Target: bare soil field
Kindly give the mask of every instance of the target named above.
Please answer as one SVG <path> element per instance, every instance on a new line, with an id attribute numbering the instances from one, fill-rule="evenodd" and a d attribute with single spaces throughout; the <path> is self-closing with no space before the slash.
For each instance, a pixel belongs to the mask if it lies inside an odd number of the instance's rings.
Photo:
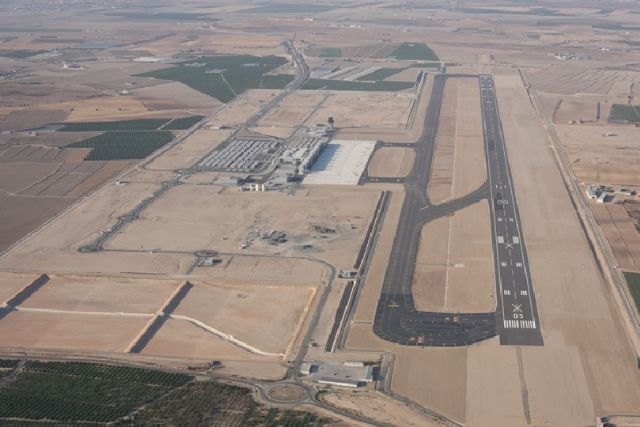
<path id="1" fill-rule="evenodd" d="M 297 192 L 293 198 L 281 193 L 244 193 L 237 189 L 224 189 L 216 186 L 181 185 L 170 190 L 143 212 L 138 220 L 131 223 L 104 246 L 110 249 L 128 249 L 184 251 L 190 252 L 206 248 L 227 252 L 237 252 L 244 243 L 251 246 L 244 251 L 251 254 L 278 254 L 303 255 L 310 249 L 301 249 L 303 245 L 310 244 L 314 256 L 342 265 L 354 262 L 379 195 L 377 191 L 357 191 L 359 198 L 354 198 L 354 189 L 317 188 Z M 273 230 L 284 231 L 287 235 L 287 242 L 273 245 L 261 236 Z M 312 230 L 314 224 L 333 228 L 337 232 L 320 236 Z M 175 240 L 176 230 L 180 230 L 181 239 Z"/>
<path id="2" fill-rule="evenodd" d="M 193 269 L 189 277 L 202 280 L 214 280 L 232 284 L 260 283 L 270 285 L 288 285 L 315 286 L 319 283 L 328 280 L 328 271 L 326 266 L 312 260 L 278 257 L 243 255 L 236 254 L 222 256 L 222 263 L 214 267 L 199 266 Z"/>
<path id="3" fill-rule="evenodd" d="M 329 92 L 325 91 L 315 91 L 312 93 L 321 94 L 330 93 L 331 95 L 311 117 L 306 122 L 307 126 L 319 123 L 325 123 L 328 116 L 333 116 L 336 122 L 335 126 L 340 129 L 351 128 L 367 128 L 406 129 L 414 96 L 413 92 L 362 92 L 340 91 Z"/>
<path id="4" fill-rule="evenodd" d="M 206 95 L 187 86 L 180 82 L 169 82 L 134 90 L 134 96 L 151 110 L 173 110 L 184 109 L 190 111 L 194 109 L 210 111 L 223 105 L 221 102 L 214 98 Z"/>
<path id="5" fill-rule="evenodd" d="M 484 159 L 484 145 L 480 104 L 479 86 L 476 79 L 449 79 L 446 84 L 435 149 L 431 175 L 428 191 L 431 200 L 435 203 L 440 203 L 449 199 L 461 197 L 479 188 L 486 179 L 486 167 Z"/>
<path id="6" fill-rule="evenodd" d="M 21 238 L 34 230 L 47 220 L 61 211 L 67 206 L 73 202 L 73 199 L 49 198 L 36 198 L 16 195 L 16 196 L 0 194 L 0 204 L 2 208 L 0 224 L 0 251 L 6 250 L 14 243 Z"/>
<path id="7" fill-rule="evenodd" d="M 623 205 L 613 204 L 590 204 L 590 207 L 600 227 L 603 231 L 617 261 L 622 269 L 630 271 L 635 271 L 640 272 L 640 233 L 636 230 L 635 225 Z"/>
<path id="8" fill-rule="evenodd" d="M 637 84 L 640 83 L 640 73 L 635 72 L 597 69 L 573 68 L 559 66 L 530 72 L 528 74 L 534 87 L 540 91 L 554 93 L 570 95 L 579 93 L 590 94 L 628 95 L 629 91 L 629 86 L 633 83 Z"/>
<path id="9" fill-rule="evenodd" d="M 405 177 L 411 170 L 414 164 L 415 156 L 415 152 L 409 148 L 403 148 L 383 147 L 375 151 L 368 165 L 368 175 L 372 177 Z"/>
<path id="10" fill-rule="evenodd" d="M 53 147 L 62 147 L 97 135 L 99 133 L 89 132 L 45 132 L 34 135 L 23 134 L 25 133 L 9 135 L 6 139 L 6 145 L 29 145 Z M 5 144 L 4 137 L 0 135 L 0 147 Z"/>
<path id="11" fill-rule="evenodd" d="M 85 276 L 59 276 L 53 275 L 45 285 L 27 299 L 20 307 L 62 310 L 68 311 L 102 312 L 117 313 L 121 312 L 132 313 L 153 314 L 160 310 L 165 302 L 181 283 L 179 281 L 97 277 Z"/>
<path id="12" fill-rule="evenodd" d="M 357 390 L 348 391 L 336 388 L 329 393 L 321 396 L 321 399 L 329 404 L 363 416 L 371 417 L 382 422 L 391 425 L 431 427 L 439 426 L 438 424 L 425 419 L 423 416 L 417 413 L 406 406 L 382 394 L 370 391 L 361 390 Z"/>
<path id="13" fill-rule="evenodd" d="M 306 119 L 329 95 L 324 95 L 316 93 L 304 91 L 297 91 L 286 97 L 278 106 L 271 110 L 259 121 L 260 126 L 294 127 L 305 123 Z M 326 117 L 320 123 L 325 123 Z"/>
<path id="14" fill-rule="evenodd" d="M 149 320 L 144 317 L 128 317 L 53 313 L 22 311 L 17 311 L 9 314 L 0 321 L 0 341 L 7 347 L 15 347 L 33 349 L 61 349 L 79 351 L 85 350 L 96 351 L 123 352 L 130 342 Z"/>
<path id="15" fill-rule="evenodd" d="M 628 184 L 632 185 L 640 182 L 640 143 L 638 137 L 640 133 L 640 129 L 623 126 L 608 126 L 604 128 L 599 126 L 577 125 L 555 125 L 558 134 L 569 155 L 574 172 L 579 180 L 588 184 L 595 183 L 618 184 L 623 185 Z M 614 136 L 606 136 L 606 132 L 611 132 Z"/>
<path id="16" fill-rule="evenodd" d="M 117 217 L 131 210 L 141 199 L 150 195 L 153 191 L 157 190 L 157 186 L 149 184 L 132 184 L 122 186 L 111 185 L 100 190 L 99 196 L 87 199 L 73 209 L 49 224 L 36 235 L 31 237 L 12 252 L 0 259 L 0 266 L 5 267 L 12 266 L 29 266 L 34 269 L 41 268 L 46 271 L 47 267 L 39 267 L 39 261 L 43 261 L 50 267 L 64 268 L 64 265 L 57 265 L 53 260 L 53 255 L 64 251 L 77 255 L 76 250 L 81 246 L 96 238 L 104 230 L 115 223 Z M 23 207 L 15 210 L 16 218 L 4 224 L 14 223 L 13 229 L 20 229 L 14 224 L 20 224 L 26 213 L 41 213 L 34 207 L 42 205 L 60 209 L 68 204 L 68 200 L 51 198 L 32 198 L 23 197 L 14 199 L 23 203 Z M 13 208 L 17 202 L 6 204 Z M 48 213 L 43 217 L 50 218 L 53 213 Z M 26 234 L 23 230 L 20 235 Z"/>
<path id="17" fill-rule="evenodd" d="M 152 170 L 175 170 L 190 167 L 225 140 L 226 140 L 232 132 L 228 130 L 200 130 L 182 142 L 176 145 L 151 162 L 146 167 Z"/>
<path id="18" fill-rule="evenodd" d="M 486 202 L 476 204 L 457 212 L 453 216 L 440 218 L 428 224 L 423 228 L 412 289 L 416 306 L 419 310 L 458 312 L 488 312 L 495 309 L 495 287 L 488 206 Z"/>
<path id="19" fill-rule="evenodd" d="M 17 110 L 8 114 L 0 123 L 0 130 L 23 130 L 35 128 L 51 123 L 63 122 L 68 115 L 70 111 L 58 110 Z"/>
<path id="20" fill-rule="evenodd" d="M 278 91 L 263 89 L 249 89 L 235 99 L 231 103 L 224 106 L 214 117 L 210 122 L 213 125 L 218 125 L 233 126 L 245 123 L 251 116 L 257 112 L 262 104 L 268 101 L 277 94 Z"/>
<path id="21" fill-rule="evenodd" d="M 5 192 L 12 194 L 19 193 L 50 175 L 54 173 L 61 165 L 59 162 L 43 162 L 39 163 L 33 162 L 28 163 L 26 162 L 3 162 L 0 174 L 0 188 Z"/>
<path id="22" fill-rule="evenodd" d="M 141 354 L 148 355 L 174 357 L 190 359 L 199 359 L 208 361 L 215 360 L 224 360 L 225 364 L 229 361 L 259 361 L 266 360 L 270 358 L 252 353 L 225 340 L 185 320 L 173 318 L 166 321 L 143 350 Z"/>
<path id="23" fill-rule="evenodd" d="M 22 274 L 0 273 L 0 306 L 4 304 L 8 300 L 39 277 L 39 274 Z"/>
<path id="24" fill-rule="evenodd" d="M 315 293 L 315 289 L 306 287 L 260 286 L 258 281 L 258 285 L 225 287 L 206 283 L 196 283 L 174 312 L 175 315 L 180 315 L 196 319 L 251 346 L 270 353 L 286 353 L 299 332 L 299 328 L 304 320 Z"/>
<path id="25" fill-rule="evenodd" d="M 570 122 L 598 122 L 596 121 L 606 122 L 609 115 L 610 105 L 605 96 L 575 96 L 571 97 L 563 97 L 561 100 L 554 117 L 554 122 L 560 124 L 566 124 Z M 597 113 L 598 103 L 600 103 L 600 118 L 598 119 Z"/>

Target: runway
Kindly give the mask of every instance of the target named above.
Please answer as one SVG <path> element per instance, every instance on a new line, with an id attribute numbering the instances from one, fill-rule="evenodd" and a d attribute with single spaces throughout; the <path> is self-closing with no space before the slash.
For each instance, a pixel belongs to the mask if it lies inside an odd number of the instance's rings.
<path id="1" fill-rule="evenodd" d="M 444 86 L 448 77 L 479 77 L 466 75 L 439 75 L 435 76 L 422 137 L 415 143 L 416 159 L 412 171 L 404 180 L 405 198 L 374 320 L 374 332 L 383 339 L 404 345 L 427 346 L 465 346 L 500 335 L 501 344 L 542 345 L 542 339 L 524 241 L 520 232 L 520 222 L 506 154 L 493 83 L 491 76 L 480 76 L 485 152 L 489 180 L 470 194 L 438 205 L 432 205 L 426 196 Z M 496 276 L 497 311 L 489 313 L 457 313 L 423 312 L 416 310 L 411 289 L 421 231 L 424 224 L 469 206 L 483 199 L 490 199 L 493 244 Z"/>

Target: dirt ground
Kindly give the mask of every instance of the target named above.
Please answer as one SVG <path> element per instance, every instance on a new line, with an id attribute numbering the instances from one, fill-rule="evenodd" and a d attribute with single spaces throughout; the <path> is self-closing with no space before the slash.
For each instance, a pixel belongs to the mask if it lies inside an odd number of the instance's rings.
<path id="1" fill-rule="evenodd" d="M 223 252 L 236 252 L 244 245 L 250 246 L 243 250 L 250 254 L 287 254 L 300 256 L 309 253 L 315 256 L 349 268 L 355 260 L 379 194 L 375 191 L 320 188 L 298 191 L 295 196 L 289 197 L 283 193 L 245 193 L 237 189 L 225 189 L 215 186 L 182 185 L 173 188 L 142 212 L 139 219 L 131 223 L 104 246 L 110 249 L 121 249 L 185 251 L 191 252 L 202 249 L 213 249 Z M 272 244 L 262 238 L 264 233 L 270 233 L 273 229 L 287 233 L 287 243 Z M 313 225 L 322 225 L 334 229 L 335 233 L 321 235 L 313 231 Z M 175 240 L 175 230 L 180 230 L 181 239 Z M 303 250 L 304 245 L 312 246 Z M 359 197 L 353 198 L 356 191 Z"/>
<path id="2" fill-rule="evenodd" d="M 598 224 L 603 231 L 617 261 L 624 270 L 640 272 L 640 233 L 636 230 L 634 222 L 629 216 L 624 206 L 616 204 L 599 204 L 591 203 L 590 207 Z"/>
<path id="3" fill-rule="evenodd" d="M 428 193 L 433 203 L 440 203 L 450 199 L 462 197 L 480 187 L 486 179 L 486 165 L 484 159 L 484 146 L 479 88 L 477 79 L 447 79 L 440 118 Z"/>
<path id="4" fill-rule="evenodd" d="M 64 121 L 69 112 L 64 110 L 17 110 L 8 114 L 0 123 L 0 130 L 25 130 L 40 127 L 50 123 L 58 123 Z"/>
<path id="5" fill-rule="evenodd" d="M 233 126 L 243 124 L 253 115 L 258 111 L 261 105 L 277 95 L 278 91 L 262 89 L 251 89 L 246 91 L 229 104 L 227 104 L 219 110 L 219 112 L 208 122 L 212 125 L 217 126 Z"/>
<path id="6" fill-rule="evenodd" d="M 134 90 L 134 96 L 151 110 L 173 110 L 182 109 L 189 110 L 198 109 L 198 111 L 210 111 L 223 105 L 220 101 L 195 90 L 179 82 L 170 82 Z"/>
<path id="7" fill-rule="evenodd" d="M 176 145 L 151 162 L 146 167 L 152 170 L 175 170 L 189 167 L 193 165 L 208 153 L 214 149 L 230 135 L 232 131 L 226 130 L 200 130 L 182 142 Z"/>
<path id="8" fill-rule="evenodd" d="M 329 116 L 333 116 L 335 120 L 335 126 L 342 130 L 353 128 L 349 130 L 373 128 L 392 129 L 406 129 L 414 96 L 414 92 L 389 92 L 313 91 L 310 93 L 321 94 L 331 94 L 326 100 L 305 123 L 308 127 L 317 123 L 325 123 Z M 364 137 L 355 139 L 368 139 Z M 372 108 L 375 104 L 376 108 Z"/>
<path id="9" fill-rule="evenodd" d="M 373 418 L 381 422 L 399 426 L 415 426 L 434 427 L 439 425 L 424 418 L 424 417 L 404 405 L 393 400 L 382 394 L 372 391 L 356 390 L 350 391 L 334 388 L 331 392 L 322 396 L 322 400 L 334 406 L 339 407 L 351 412 Z"/>
<path id="10" fill-rule="evenodd" d="M 588 184 L 597 183 L 610 184 L 629 185 L 640 183 L 640 128 L 609 125 L 605 127 L 584 125 L 560 125 L 556 124 L 555 127 L 563 145 L 566 147 L 574 172 L 579 180 Z M 611 132 L 614 136 L 606 136 L 606 132 Z"/>
<path id="11" fill-rule="evenodd" d="M 411 170 L 414 164 L 415 156 L 415 152 L 409 148 L 382 147 L 375 151 L 368 165 L 368 175 L 372 177 L 405 177 Z"/>
<path id="12" fill-rule="evenodd" d="M 39 277 L 39 274 L 18 274 L 0 273 L 0 305 L 2 305 L 8 300 Z"/>
<path id="13" fill-rule="evenodd" d="M 301 91 L 292 93 L 288 96 L 276 107 L 267 113 L 259 122 L 260 126 L 294 127 L 305 123 L 310 114 L 312 114 L 315 108 L 322 104 L 329 96 L 307 91 Z M 326 123 L 327 116 L 317 123 Z M 307 123 L 307 125 L 314 125 L 315 123 Z"/>
<path id="14" fill-rule="evenodd" d="M 98 312 L 119 312 L 152 314 L 160 310 L 165 302 L 180 284 L 180 282 L 167 280 L 162 281 L 156 280 L 78 276 L 51 276 L 50 280 L 41 288 L 27 299 L 21 307 L 75 311 Z"/>
<path id="15" fill-rule="evenodd" d="M 277 287 L 258 284 L 254 285 L 226 287 L 203 283 L 196 283 L 173 314 L 194 318 L 249 345 L 269 353 L 285 353 L 298 333 L 300 325 L 306 317 L 308 308 L 315 294 L 315 289 L 306 287 Z M 213 305 L 216 309 L 212 310 Z"/>
<path id="16" fill-rule="evenodd" d="M 9 314 L 0 321 L 0 341 L 7 347 L 16 347 L 36 349 L 62 349 L 78 351 L 88 350 L 95 351 L 122 352 L 149 320 L 145 317 L 123 317 L 117 316 L 68 314 L 18 311 Z"/>
<path id="17" fill-rule="evenodd" d="M 489 211 L 487 203 L 483 201 L 457 212 L 453 216 L 440 218 L 426 225 L 423 229 L 412 290 L 416 307 L 420 310 L 459 312 L 489 312 L 495 310 L 495 284 L 490 227 Z"/>

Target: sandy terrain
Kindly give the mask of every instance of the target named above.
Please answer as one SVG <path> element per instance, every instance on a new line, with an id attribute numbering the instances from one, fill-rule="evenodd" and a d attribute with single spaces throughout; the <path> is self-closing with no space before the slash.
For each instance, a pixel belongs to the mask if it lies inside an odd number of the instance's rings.
<path id="1" fill-rule="evenodd" d="M 149 319 L 144 317 L 126 317 L 112 316 L 48 313 L 19 311 L 10 313 L 0 321 L 0 341 L 7 347 L 19 347 L 35 349 L 56 349 L 122 352 L 136 335 L 144 326 Z"/>
<path id="2" fill-rule="evenodd" d="M 436 203 L 463 196 L 480 187 L 486 179 L 486 165 L 484 159 L 484 147 L 479 88 L 477 80 L 473 79 L 449 79 L 446 84 L 435 149 L 431 175 L 428 191 L 431 200 Z"/>
<path id="3" fill-rule="evenodd" d="M 251 89 L 246 91 L 231 102 L 222 108 L 220 110 L 209 123 L 216 126 L 233 126 L 243 124 L 258 111 L 261 105 L 276 95 L 278 91 L 262 89 Z"/>
<path id="4" fill-rule="evenodd" d="M 627 270 L 640 272 L 640 233 L 637 232 L 634 222 L 629 216 L 624 206 L 615 204 L 598 204 L 592 203 L 590 206 L 596 220 L 603 231 L 608 242 L 617 261 L 622 269 Z"/>
<path id="5" fill-rule="evenodd" d="M 560 125 L 556 124 L 555 127 L 560 138 L 568 153 L 574 172 L 579 180 L 589 184 L 594 183 L 617 184 L 632 184 L 640 182 L 640 129 L 632 127 L 610 125 L 605 127 L 584 125 Z M 615 136 L 604 136 L 608 132 L 615 134 Z"/>
<path id="6" fill-rule="evenodd" d="M 229 287 L 217 286 L 205 283 L 196 283 L 173 314 L 194 318 L 249 345 L 269 353 L 285 353 L 292 340 L 296 337 L 300 325 L 305 319 L 309 305 L 315 293 L 314 288 L 302 287 L 242 286 Z"/>
<path id="7" fill-rule="evenodd" d="M 177 281 L 165 281 L 137 279 L 91 277 L 83 276 L 51 276 L 51 280 L 27 299 L 21 307 L 50 309 L 74 311 L 143 313 L 152 314 L 161 309 L 164 303 L 181 283 Z"/>
<path id="8" fill-rule="evenodd" d="M 411 170 L 414 164 L 415 157 L 415 153 L 412 149 L 404 148 L 383 147 L 375 151 L 368 165 L 368 175 L 372 177 L 405 177 Z"/>
<path id="9" fill-rule="evenodd" d="M 126 226 L 122 232 L 106 243 L 105 247 L 113 249 L 129 249 L 185 251 L 191 252 L 202 249 L 213 249 L 224 252 L 237 252 L 243 244 L 252 244 L 246 251 L 251 254 L 277 254 L 306 255 L 300 245 L 312 244 L 311 253 L 317 257 L 348 266 L 354 262 L 371 215 L 378 198 L 378 192 L 357 190 L 359 197 L 354 199 L 354 189 L 317 188 L 297 192 L 293 198 L 281 193 L 244 193 L 236 189 L 225 190 L 216 186 L 181 185 L 173 188 L 142 212 L 140 218 Z M 274 246 L 261 238 L 262 233 L 277 230 L 287 233 L 288 242 Z M 337 229 L 336 233 L 317 238 L 311 229 L 313 224 L 320 224 Z M 176 230 L 180 230 L 181 238 L 175 239 Z"/>
<path id="10" fill-rule="evenodd" d="M 484 201 L 457 212 L 453 216 L 440 218 L 428 224 L 423 228 L 413 285 L 414 301 L 419 310 L 462 312 L 488 312 L 495 310 L 495 286 L 488 204 Z"/>
<path id="11" fill-rule="evenodd" d="M 175 170 L 192 166 L 209 152 L 213 150 L 232 133 L 228 130 L 200 130 L 182 142 L 176 145 L 151 162 L 146 167 L 152 170 Z"/>

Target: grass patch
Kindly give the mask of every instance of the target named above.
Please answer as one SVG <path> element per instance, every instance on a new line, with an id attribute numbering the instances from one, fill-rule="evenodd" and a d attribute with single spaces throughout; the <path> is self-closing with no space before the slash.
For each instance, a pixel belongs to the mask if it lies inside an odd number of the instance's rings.
<path id="1" fill-rule="evenodd" d="M 613 104 L 610 111 L 609 117 L 609 121 L 624 121 L 632 123 L 640 123 L 640 106 L 636 106 L 620 104 Z"/>
<path id="2" fill-rule="evenodd" d="M 294 79 L 293 75 L 278 74 L 280 75 L 263 75 L 260 81 L 259 88 L 264 89 L 282 89 Z"/>
<path id="3" fill-rule="evenodd" d="M 631 294 L 634 300 L 637 309 L 640 311 L 640 273 L 624 272 L 624 275 Z"/>
<path id="4" fill-rule="evenodd" d="M 201 115 L 195 115 L 197 116 L 192 116 L 174 119 L 162 127 L 163 130 L 185 130 L 190 128 L 205 117 Z"/>
<path id="5" fill-rule="evenodd" d="M 403 43 L 394 50 L 388 57 L 394 57 L 399 60 L 415 60 L 438 61 L 439 59 L 433 50 L 423 43 Z"/>
<path id="6" fill-rule="evenodd" d="M 383 82 L 385 81 L 373 82 L 345 81 L 339 80 L 317 79 L 309 79 L 305 84 L 302 89 L 307 90 L 319 90 L 370 91 L 398 91 L 410 88 L 414 86 L 414 82 Z"/>
<path id="7" fill-rule="evenodd" d="M 136 75 L 140 77 L 149 77 L 166 80 L 178 81 L 198 91 L 213 97 L 225 103 L 229 102 L 248 89 L 256 89 L 266 82 L 270 89 L 280 89 L 286 86 L 289 77 L 269 76 L 263 75 L 287 63 L 285 58 L 274 56 L 259 57 L 248 55 L 227 55 L 223 56 L 204 57 L 179 63 L 174 67 Z"/>
<path id="8" fill-rule="evenodd" d="M 195 381 L 192 375 L 157 371 L 146 369 L 77 362 L 44 362 L 28 361 L 15 379 L 0 388 L 0 425 L 34 425 L 38 423 L 64 425 L 96 423 L 118 425 L 132 424 L 139 425 L 148 425 L 291 426 L 323 426 L 332 422 L 310 413 L 267 408 L 253 401 L 251 390 L 208 380 Z M 132 419 L 126 421 L 122 418 L 132 414 Z"/>
<path id="9" fill-rule="evenodd" d="M 114 12 L 105 14 L 105 16 L 120 17 L 129 20 L 145 21 L 162 20 L 192 21 L 219 21 L 219 19 L 213 19 L 207 14 L 180 12 L 167 12 L 150 14 L 142 13 L 136 13 Z"/>
<path id="10" fill-rule="evenodd" d="M 122 132 L 109 132 L 68 145 L 67 148 L 92 148 L 92 150 L 84 159 L 90 161 L 95 160 L 99 161 L 116 160 L 143 159 L 151 153 L 169 142 L 173 139 L 173 134 L 169 131 L 124 131 Z"/>
<path id="11" fill-rule="evenodd" d="M 0 51 L 0 57 L 12 58 L 13 59 L 24 59 L 28 58 L 47 52 L 46 50 L 14 50 L 12 51 Z"/>
<path id="12" fill-rule="evenodd" d="M 380 81 L 384 80 L 389 77 L 399 73 L 405 69 L 403 68 L 382 68 L 378 70 L 360 77 L 355 80 L 359 81 Z"/>
<path id="13" fill-rule="evenodd" d="M 317 56 L 320 57 L 341 57 L 342 55 L 342 49 L 340 48 L 326 47 L 328 48 L 321 48 L 318 52 Z"/>
<path id="14" fill-rule="evenodd" d="M 535 7 L 527 10 L 510 10 L 490 8 L 462 8 L 462 12 L 472 14 L 492 14 L 515 15 L 523 15 L 546 16 L 571 16 L 551 9 L 540 7 Z"/>
<path id="15" fill-rule="evenodd" d="M 58 130 L 62 132 L 82 132 L 117 131 L 131 131 L 156 130 L 171 120 L 166 118 L 160 118 L 156 119 L 142 119 L 118 121 L 100 122 L 65 123 L 63 128 Z"/>
<path id="16" fill-rule="evenodd" d="M 337 6 L 308 3 L 307 4 L 301 3 L 269 3 L 241 11 L 243 13 L 317 13 L 324 12 L 335 9 Z"/>

